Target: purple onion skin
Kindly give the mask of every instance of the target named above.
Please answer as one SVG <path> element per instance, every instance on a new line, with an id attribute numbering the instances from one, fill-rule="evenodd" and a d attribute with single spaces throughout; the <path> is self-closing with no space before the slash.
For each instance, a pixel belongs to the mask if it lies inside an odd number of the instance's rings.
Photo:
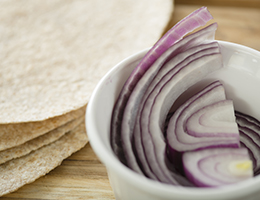
<path id="1" fill-rule="evenodd" d="M 183 36 L 197 28 L 206 24 L 209 20 L 214 19 L 208 11 L 206 7 L 203 7 L 195 11 L 185 18 L 178 23 L 163 36 L 150 50 L 144 57 L 142 60 L 132 73 L 129 78 L 126 82 L 115 104 L 112 116 L 110 141 L 112 149 L 116 155 L 121 161 L 122 163 L 126 164 L 126 160 L 123 152 L 120 133 L 121 129 L 121 122 L 125 106 L 133 89 L 142 76 L 155 60 L 167 49 L 183 37 Z"/>

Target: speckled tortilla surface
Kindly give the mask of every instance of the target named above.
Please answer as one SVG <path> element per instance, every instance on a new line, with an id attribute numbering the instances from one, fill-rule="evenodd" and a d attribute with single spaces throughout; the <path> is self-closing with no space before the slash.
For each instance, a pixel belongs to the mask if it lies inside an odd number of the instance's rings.
<path id="1" fill-rule="evenodd" d="M 82 116 L 69 122 L 44 134 L 40 136 L 26 142 L 18 146 L 1 151 L 0 152 L 0 164 L 2 164 L 10 160 L 21 157 L 30 153 L 31 152 L 36 150 L 57 140 L 64 135 L 64 134 L 73 129 L 77 126 L 84 120 L 84 116 Z"/>
<path id="2" fill-rule="evenodd" d="M 15 147 L 42 135 L 54 129 L 63 125 L 72 120 L 81 116 L 84 116 L 86 108 L 86 106 L 83 106 L 83 107 L 66 114 L 41 121 L 22 123 L 0 124 L 0 151 Z"/>
<path id="3" fill-rule="evenodd" d="M 20 158 L 15 159 L 0 165 L 0 196 L 14 191 L 26 184 L 30 183 L 34 181 L 38 178 L 46 174 L 56 167 L 60 165 L 62 161 L 73 153 L 84 147 L 88 140 L 85 128 L 84 119 L 81 124 L 71 131 L 67 133 L 58 140 L 31 153 L 27 155 Z"/>
<path id="4" fill-rule="evenodd" d="M 126 57 L 130 55 L 153 45 L 160 37 L 170 17 L 173 6 L 171 0 L 142 0 L 138 1 L 128 0 L 84 0 L 10 0 L 8 1 L 0 1 L 0 91 L 0 124 L 36 121 L 44 120 L 67 113 L 86 105 L 94 88 L 103 75 L 116 64 Z"/>

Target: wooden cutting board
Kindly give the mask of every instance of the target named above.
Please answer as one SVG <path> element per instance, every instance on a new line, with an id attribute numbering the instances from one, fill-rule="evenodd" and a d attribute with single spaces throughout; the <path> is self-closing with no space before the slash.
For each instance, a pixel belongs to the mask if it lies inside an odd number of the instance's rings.
<path id="1" fill-rule="evenodd" d="M 47 200 L 52 199 L 100 199 L 113 200 L 115 199 L 109 182 L 105 168 L 96 156 L 88 143 L 84 148 L 67 159 L 58 167 L 45 176 L 37 180 L 33 183 L 26 185 L 18 190 L 1 198 L 2 200 L 15 199 L 31 199 L 38 200 L 43 199 Z M 260 50 L 260 24 L 258 21 L 260 18 L 260 8 L 254 8 L 252 5 L 251 8 L 241 7 L 237 7 L 207 6 L 214 17 L 214 21 L 217 21 L 219 25 L 216 35 L 216 39 L 239 43 Z M 191 12 L 201 6 L 199 5 L 176 5 L 174 13 L 167 29 Z"/>

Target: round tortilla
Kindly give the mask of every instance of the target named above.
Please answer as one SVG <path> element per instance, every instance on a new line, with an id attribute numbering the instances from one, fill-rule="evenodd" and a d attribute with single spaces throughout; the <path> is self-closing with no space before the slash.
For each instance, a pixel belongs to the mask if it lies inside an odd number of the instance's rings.
<path id="1" fill-rule="evenodd" d="M 59 116 L 47 119 L 43 121 L 30 122 L 24 123 L 4 124 L 0 124 L 0 151 L 1 151 L 15 147 L 25 143 L 26 142 L 45 134 L 50 131 L 67 123 L 72 120 L 85 115 L 86 105 L 81 108 L 73 111 L 64 115 Z"/>
<path id="2" fill-rule="evenodd" d="M 70 130 L 72 130 L 80 124 L 78 123 L 82 123 L 83 120 L 84 122 L 84 116 L 82 116 L 67 123 L 40 136 L 26 142 L 18 146 L 13 147 L 2 151 L 0 151 L 0 165 L 10 160 L 21 157 L 30 153 L 31 152 L 36 150 L 57 140 Z"/>
<path id="3" fill-rule="evenodd" d="M 0 196 L 14 191 L 26 184 L 30 183 L 34 181 L 38 178 L 45 175 L 53 169 L 60 165 L 63 160 L 68 157 L 73 153 L 79 150 L 87 144 L 88 138 L 86 133 L 84 120 L 77 127 L 67 133 L 56 141 L 45 146 L 24 156 L 10 161 L 0 165 Z"/>
<path id="4" fill-rule="evenodd" d="M 13 123 L 43 120 L 64 114 L 81 107 L 87 103 L 94 88 L 102 76 L 117 63 L 126 57 L 138 51 L 151 46 L 159 39 L 170 17 L 173 7 L 172 0 L 142 0 L 138 1 L 128 0 L 112 0 L 108 1 L 102 0 L 90 0 L 86 1 L 76 0 L 29 0 L 25 1 L 15 0 L 0 1 L 0 82 L 0 123 Z"/>

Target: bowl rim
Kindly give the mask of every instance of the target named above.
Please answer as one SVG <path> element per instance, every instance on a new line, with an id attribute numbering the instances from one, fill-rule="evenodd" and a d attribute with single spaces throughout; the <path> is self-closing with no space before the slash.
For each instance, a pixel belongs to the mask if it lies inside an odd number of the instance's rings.
<path id="1" fill-rule="evenodd" d="M 98 83 L 93 91 L 87 106 L 86 111 L 86 115 L 85 122 L 90 144 L 94 151 L 97 156 L 105 166 L 107 170 L 113 170 L 117 172 L 120 176 L 124 176 L 128 183 L 145 191 L 153 194 L 157 196 L 170 196 L 174 195 L 176 196 L 194 199 L 197 198 L 209 198 L 213 195 L 218 195 L 218 198 L 226 197 L 232 197 L 232 198 L 245 196 L 257 192 L 260 188 L 260 176 L 232 185 L 226 186 L 220 189 L 218 188 L 194 188 L 180 187 L 166 184 L 155 181 L 142 176 L 138 174 L 122 164 L 116 157 L 113 153 L 110 153 L 104 145 L 98 133 L 97 128 L 93 125 L 95 124 L 93 114 L 96 112 L 92 109 L 95 107 L 95 102 L 96 96 L 99 90 L 105 82 L 105 80 L 117 71 L 121 69 L 125 65 L 135 60 L 144 56 L 144 54 L 151 48 L 146 48 L 146 49 L 139 51 L 136 53 L 127 57 L 110 69 L 101 79 Z M 220 45 L 239 50 L 255 55 L 260 58 L 260 52 L 252 48 L 239 44 L 220 40 L 216 40 Z"/>

